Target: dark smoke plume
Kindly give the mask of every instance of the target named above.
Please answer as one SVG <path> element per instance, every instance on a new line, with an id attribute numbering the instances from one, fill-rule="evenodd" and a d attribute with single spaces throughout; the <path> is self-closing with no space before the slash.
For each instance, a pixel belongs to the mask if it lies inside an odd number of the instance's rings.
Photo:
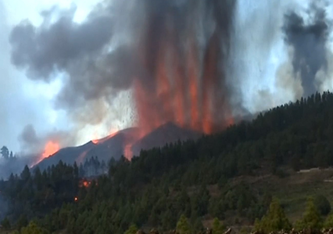
<path id="1" fill-rule="evenodd" d="M 295 12 L 291 12 L 285 15 L 285 20 L 283 28 L 285 36 L 285 41 L 294 49 L 294 53 L 292 62 L 295 76 L 299 73 L 301 78 L 303 89 L 304 90 L 303 95 L 306 96 L 310 95 L 317 91 L 315 79 L 317 72 L 322 68 L 326 74 L 327 68 L 327 43 L 329 31 L 329 26 L 325 10 L 313 4 L 311 4 L 309 12 L 307 12 L 310 19 L 310 23 L 306 23 L 302 16 L 299 15 Z"/>

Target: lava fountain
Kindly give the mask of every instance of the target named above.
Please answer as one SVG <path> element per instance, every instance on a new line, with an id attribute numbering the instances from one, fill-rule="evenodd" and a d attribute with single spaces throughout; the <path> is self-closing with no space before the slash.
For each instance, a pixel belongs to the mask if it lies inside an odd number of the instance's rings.
<path id="1" fill-rule="evenodd" d="M 146 15 L 140 34 L 137 38 L 141 39 L 137 45 L 137 51 L 139 55 L 139 64 L 143 71 L 140 76 L 137 75 L 133 83 L 134 94 L 138 116 L 138 124 L 144 135 L 166 122 L 175 122 L 179 127 L 189 128 L 209 134 L 215 131 L 220 131 L 228 125 L 234 123 L 228 98 L 228 89 L 226 82 L 225 61 L 227 60 L 231 29 L 234 4 L 228 1 L 213 0 L 209 1 L 185 1 L 182 6 L 177 7 L 172 4 L 164 3 L 154 0 L 146 0 L 144 6 Z"/>
<path id="2" fill-rule="evenodd" d="M 131 82 L 137 115 L 137 125 L 140 131 L 136 139 L 127 140 L 124 149 L 124 154 L 129 160 L 132 156 L 131 147 L 134 142 L 167 122 L 172 122 L 182 128 L 187 128 L 208 134 L 222 130 L 233 123 L 232 109 L 229 98 L 230 92 L 228 85 L 226 67 L 230 57 L 229 52 L 235 5 L 235 1 L 221 0 L 202 0 L 180 1 L 172 0 L 168 1 L 162 0 L 133 0 L 138 7 L 133 7 L 135 16 L 126 18 L 126 22 L 134 20 L 131 25 L 136 25 L 135 29 L 131 28 L 131 37 L 136 39 L 130 42 L 131 59 L 121 68 L 131 73 Z"/>

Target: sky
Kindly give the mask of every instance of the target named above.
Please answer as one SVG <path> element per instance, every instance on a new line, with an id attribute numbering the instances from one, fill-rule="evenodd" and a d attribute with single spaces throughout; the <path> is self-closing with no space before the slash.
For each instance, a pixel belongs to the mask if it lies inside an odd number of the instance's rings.
<path id="1" fill-rule="evenodd" d="M 5 145 L 12 151 L 24 154 L 35 152 L 41 152 L 48 141 L 55 140 L 62 146 L 80 145 L 92 139 L 101 138 L 115 131 L 131 126 L 134 119 L 132 97 L 129 88 L 131 69 L 135 70 L 135 62 L 124 69 L 124 64 L 131 64 L 131 53 L 125 50 L 131 47 L 131 36 L 138 32 L 135 25 L 140 23 L 140 13 L 131 15 L 134 19 L 128 20 L 129 12 L 139 11 L 138 0 L 114 1 L 117 11 L 110 16 L 108 7 L 103 7 L 99 10 L 94 6 L 102 0 L 46 0 L 42 1 L 32 0 L 0 0 L 0 88 L 0 146 Z M 301 78 L 295 75 L 295 69 L 301 73 L 302 65 L 296 64 L 292 59 L 295 54 L 300 61 L 312 49 L 318 49 L 316 59 L 320 59 L 320 44 L 311 44 L 312 38 L 304 28 L 305 37 L 304 41 L 295 34 L 289 32 L 288 44 L 283 30 L 285 13 L 289 10 L 294 10 L 303 17 L 304 11 L 313 0 L 237 0 L 237 19 L 235 20 L 231 63 L 228 67 L 228 74 L 239 93 L 234 102 L 241 102 L 242 107 L 252 113 L 294 100 L 302 95 Z M 327 52 L 327 70 L 315 68 L 317 80 L 323 79 L 318 90 L 322 91 L 332 88 L 332 77 L 321 76 L 321 71 L 326 75 L 333 74 L 331 53 Z M 333 4 L 327 4 L 328 18 L 333 19 Z M 58 71 L 54 74 L 49 64 L 59 66 L 64 72 Z M 57 14 L 66 17 L 64 22 L 49 17 Z M 60 27 L 60 33 L 67 33 L 68 41 L 61 41 L 61 35 L 57 34 Z M 98 47 L 109 43 L 111 37 L 112 42 L 107 51 Z M 115 67 L 121 67 L 122 71 L 108 69 L 110 62 Z M 35 41 L 19 37 L 32 35 L 36 37 Z M 12 45 L 17 45 L 18 53 L 13 52 Z M 19 68 L 22 64 L 29 67 L 29 70 Z M 55 21 L 58 27 L 47 27 Z M 38 28 L 39 32 L 29 31 L 32 27 Z M 130 45 L 124 50 L 121 43 Z M 303 43 L 311 43 L 300 48 Z M 311 65 L 316 61 L 306 61 Z M 117 50 L 112 53 L 116 43 Z M 96 29 L 95 24 L 103 28 Z M 81 78 L 87 81 L 79 83 Z M 125 79 L 112 78 L 118 76 Z M 305 22 L 309 19 L 304 15 Z M 317 0 L 323 3 L 329 1 Z M 27 19 L 31 24 L 27 24 Z"/>
<path id="2" fill-rule="evenodd" d="M 12 65 L 10 56 L 11 50 L 9 42 L 9 36 L 12 28 L 24 20 L 29 20 L 33 25 L 37 26 L 41 24 L 43 19 L 39 12 L 57 6 L 62 9 L 68 9 L 72 7 L 72 3 L 76 5 L 76 9 L 74 17 L 74 22 L 81 23 L 99 1 L 95 0 L 76 0 L 72 1 L 58 0 L 46 0 L 42 1 L 32 0 L 0 0 L 0 46 L 1 50 L 0 59 L 0 68 L 1 72 L 0 83 L 2 90 L 0 93 L 0 130 L 0 146 L 4 145 L 15 152 L 21 152 L 25 147 L 26 142 L 21 142 L 23 128 L 30 129 L 29 126 L 33 126 L 33 132 L 39 140 L 46 139 L 55 132 L 61 132 L 65 133 L 72 130 L 77 131 L 78 126 L 73 125 L 64 111 L 54 107 L 54 101 L 55 97 L 61 88 L 63 78 L 61 74 L 57 74 L 58 78 L 50 82 L 28 79 L 27 75 L 24 70 L 20 70 Z M 80 145 L 94 138 L 102 137 L 119 128 L 127 127 L 120 121 L 103 123 L 111 128 L 104 129 L 103 124 L 87 126 L 80 126 L 80 137 L 63 142 L 63 146 L 74 145 Z M 40 147 L 33 150 L 41 151 Z M 124 96 L 122 102 L 126 101 Z M 111 115 L 111 120 L 115 114 Z M 36 144 L 39 146 L 44 144 Z"/>

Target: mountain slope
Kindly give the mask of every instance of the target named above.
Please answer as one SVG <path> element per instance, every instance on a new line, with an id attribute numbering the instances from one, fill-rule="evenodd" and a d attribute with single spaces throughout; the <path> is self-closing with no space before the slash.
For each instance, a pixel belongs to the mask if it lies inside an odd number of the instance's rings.
<path id="1" fill-rule="evenodd" d="M 168 143 L 180 140 L 183 141 L 189 139 L 195 139 L 199 138 L 201 133 L 179 127 L 172 123 L 168 123 L 161 126 L 141 139 L 137 140 L 137 137 L 140 133 L 138 128 L 130 128 L 119 131 L 115 135 L 106 137 L 96 141 L 96 143 L 91 142 L 91 141 L 81 146 L 64 148 L 47 158 L 41 161 L 38 165 L 40 169 L 44 169 L 52 165 L 57 164 L 61 159 L 64 163 L 71 164 L 75 162 L 79 164 L 84 162 L 84 160 L 93 157 L 97 157 L 100 161 L 104 160 L 106 162 L 112 158 L 118 160 L 124 153 L 127 143 L 134 142 L 134 144 L 131 144 L 134 155 L 139 155 L 141 149 L 149 149 L 162 146 Z"/>
<path id="2" fill-rule="evenodd" d="M 168 144 L 160 148 L 143 151 L 130 162 L 122 159 L 109 165 L 108 174 L 94 179 L 96 183 L 81 189 L 78 182 L 78 174 L 73 174 L 72 167 L 61 164 L 38 176 L 25 171 L 18 177 L 13 177 L 0 188 L 3 195 L 12 203 L 8 217 L 16 220 L 23 214 L 42 218 L 40 225 L 52 232 L 65 230 L 71 233 L 90 233 L 92 229 L 99 233 L 124 233 L 131 224 L 136 224 L 141 228 L 151 229 L 155 227 L 170 231 L 175 228 L 177 221 L 182 214 L 189 218 L 190 226 L 201 229 L 203 225 L 208 226 L 214 216 L 220 219 L 226 225 L 253 225 L 255 219 L 260 218 L 266 213 L 272 195 L 280 199 L 287 214 L 291 221 L 298 220 L 303 211 L 307 195 L 325 195 L 329 202 L 333 202 L 331 183 L 333 174 L 332 170 L 299 170 L 315 167 L 328 168 L 333 166 L 333 124 L 331 120 L 333 116 L 333 93 L 324 93 L 281 106 L 258 115 L 253 121 L 240 123 L 230 127 L 221 133 L 202 137 L 195 141 L 178 142 L 174 144 Z M 34 209 L 23 209 L 26 207 L 34 207 Z"/>
<path id="3" fill-rule="evenodd" d="M 168 143 L 174 142 L 180 140 L 180 141 L 184 141 L 188 139 L 198 139 L 202 134 L 202 133 L 187 129 L 178 127 L 178 126 L 173 123 L 169 122 L 159 127 L 147 135 L 140 139 L 134 144 L 133 145 L 132 150 L 134 154 L 135 155 L 139 155 L 141 149 L 147 150 L 156 147 L 161 147 Z"/>

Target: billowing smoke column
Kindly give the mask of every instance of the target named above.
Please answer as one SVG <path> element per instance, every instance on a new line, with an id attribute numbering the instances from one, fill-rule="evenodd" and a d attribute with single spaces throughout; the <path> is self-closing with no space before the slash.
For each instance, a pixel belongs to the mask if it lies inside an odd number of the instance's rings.
<path id="1" fill-rule="evenodd" d="M 327 70 L 327 41 L 329 33 L 329 28 L 326 12 L 323 8 L 320 8 L 314 3 L 310 5 L 310 9 L 308 13 L 308 18 L 310 22 L 307 23 L 302 17 L 294 12 L 291 12 L 285 15 L 285 23 L 283 28 L 286 42 L 293 48 L 294 52 L 292 63 L 293 65 L 295 76 L 300 75 L 304 93 L 302 94 L 305 96 L 309 96 L 318 90 L 315 79 L 318 71 L 322 68 L 325 73 Z"/>
<path id="2" fill-rule="evenodd" d="M 146 0 L 139 3 L 144 4 L 144 12 L 145 16 L 142 29 L 137 36 L 140 40 L 138 44 L 139 63 L 143 69 L 143 73 L 136 74 L 134 84 L 135 97 L 139 119 L 139 125 L 148 132 L 166 122 L 171 121 L 183 127 L 187 127 L 210 134 L 214 130 L 219 130 L 232 122 L 231 109 L 228 100 L 229 92 L 225 82 L 226 78 L 225 65 L 229 57 L 230 40 L 235 1 L 205 0 L 183 1 Z"/>

